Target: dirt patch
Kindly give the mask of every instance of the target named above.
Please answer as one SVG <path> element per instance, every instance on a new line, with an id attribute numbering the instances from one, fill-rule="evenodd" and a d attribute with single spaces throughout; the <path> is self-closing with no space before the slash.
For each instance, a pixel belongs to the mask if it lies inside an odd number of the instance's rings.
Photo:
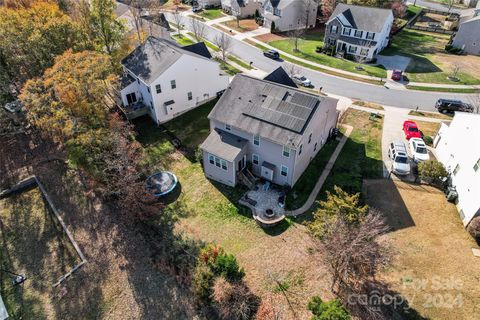
<path id="1" fill-rule="evenodd" d="M 392 267 L 385 271 L 383 275 L 390 284 L 408 300 L 411 306 L 423 316 L 434 319 L 475 319 L 479 313 L 480 293 L 477 288 L 480 280 L 480 265 L 470 249 L 477 246 L 473 240 L 464 229 L 455 206 L 447 202 L 443 193 L 439 190 L 432 187 L 388 180 L 365 180 L 364 185 L 364 194 L 369 205 L 383 211 L 393 231 L 387 235 L 396 251 L 396 257 Z"/>
<path id="2" fill-rule="evenodd" d="M 267 43 L 273 41 L 279 40 L 283 40 L 289 38 L 286 36 L 276 34 L 268 33 L 266 34 L 261 35 L 254 37 L 258 40 Z"/>
<path id="3" fill-rule="evenodd" d="M 223 24 L 227 27 L 235 30 L 239 32 L 247 32 L 255 30 L 259 28 L 259 26 L 255 21 L 255 19 L 242 19 L 244 20 L 240 20 L 237 24 L 237 20 L 232 20 L 221 23 Z"/>

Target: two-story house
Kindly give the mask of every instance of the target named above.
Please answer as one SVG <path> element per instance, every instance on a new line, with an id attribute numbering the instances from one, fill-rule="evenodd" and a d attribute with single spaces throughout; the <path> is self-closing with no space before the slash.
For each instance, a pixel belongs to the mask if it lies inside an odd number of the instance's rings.
<path id="1" fill-rule="evenodd" d="M 302 91 L 293 87 L 240 74 L 236 75 L 208 117 L 210 121 L 210 134 L 200 147 L 203 153 L 204 172 L 207 177 L 233 187 L 238 183 L 241 172 L 247 167 L 255 175 L 278 185 L 293 186 L 312 160 L 325 144 L 337 122 L 338 114 L 336 108 L 338 100 Z"/>
<path id="2" fill-rule="evenodd" d="M 372 59 L 388 45 L 391 29 L 394 19 L 392 10 L 388 9 L 351 5 L 339 3 L 326 24 L 324 43 L 327 48 L 335 47 L 336 52 L 339 52 L 363 59 L 367 61 Z"/>
<path id="3" fill-rule="evenodd" d="M 228 86 L 229 77 L 221 72 L 219 64 L 213 60 L 207 48 L 204 43 L 199 43 L 188 46 L 182 47 L 169 40 L 152 37 L 148 37 L 146 41 L 121 61 L 124 68 L 124 74 L 121 80 L 121 90 L 122 108 L 128 119 L 147 114 L 158 124 L 163 123 L 220 95 L 223 90 Z"/>
<path id="4" fill-rule="evenodd" d="M 263 5 L 262 10 L 262 14 L 264 21 L 263 26 L 272 30 L 273 31 L 282 32 L 301 29 L 313 28 L 316 24 L 318 5 L 317 1 L 311 0 L 266 0 Z"/>
<path id="5" fill-rule="evenodd" d="M 480 55 L 480 7 L 473 11 L 472 15 L 462 18 L 459 27 L 458 31 L 456 32 L 452 42 L 452 46 L 462 49 L 466 54 Z"/>
<path id="6" fill-rule="evenodd" d="M 253 17 L 256 11 L 260 11 L 262 4 L 261 0 L 222 0 L 221 2 L 222 8 L 224 11 L 236 17 L 243 18 Z"/>

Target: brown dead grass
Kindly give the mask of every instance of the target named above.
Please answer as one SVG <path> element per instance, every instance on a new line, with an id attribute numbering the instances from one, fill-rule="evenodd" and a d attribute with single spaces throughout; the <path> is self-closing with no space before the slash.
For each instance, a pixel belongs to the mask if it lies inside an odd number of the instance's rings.
<path id="1" fill-rule="evenodd" d="M 480 295 L 478 284 L 480 280 L 480 264 L 478 258 L 474 258 L 471 249 L 477 245 L 464 229 L 455 206 L 447 202 L 443 193 L 436 188 L 386 180 L 367 180 L 364 185 L 368 204 L 381 210 L 386 216 L 393 229 L 387 236 L 391 241 L 397 253 L 392 267 L 384 272 L 384 276 L 389 283 L 409 301 L 410 305 L 424 316 L 433 319 L 478 319 Z"/>
<path id="2" fill-rule="evenodd" d="M 418 126 L 420 131 L 422 132 L 424 136 L 428 136 L 435 137 L 439 129 L 441 124 L 438 122 L 429 122 L 427 121 L 411 120 L 416 122 Z"/>
<path id="3" fill-rule="evenodd" d="M 360 100 L 354 100 L 353 104 L 359 106 L 366 107 L 377 110 L 384 110 L 383 106 L 379 104 L 371 102 L 368 102 Z"/>
<path id="4" fill-rule="evenodd" d="M 232 20 L 224 22 L 222 24 L 231 29 L 233 29 L 239 32 L 247 32 L 255 30 L 259 28 L 259 26 L 255 21 L 255 19 L 244 19 L 239 21 L 239 25 L 237 25 L 237 20 Z"/>
<path id="5" fill-rule="evenodd" d="M 424 117 L 438 119 L 448 120 L 452 120 L 453 116 L 443 114 L 439 113 L 429 112 L 423 111 L 419 111 L 411 110 L 409 113 L 409 115 Z"/>
<path id="6" fill-rule="evenodd" d="M 277 34 L 268 33 L 266 34 L 261 35 L 254 37 L 260 41 L 267 43 L 272 41 L 281 40 L 287 39 L 288 37 Z"/>

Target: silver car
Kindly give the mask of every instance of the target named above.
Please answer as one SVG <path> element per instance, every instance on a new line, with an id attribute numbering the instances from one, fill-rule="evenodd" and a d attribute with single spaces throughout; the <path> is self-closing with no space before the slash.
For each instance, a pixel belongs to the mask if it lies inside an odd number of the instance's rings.
<path id="1" fill-rule="evenodd" d="M 391 171 L 399 175 L 408 175 L 410 172 L 410 162 L 408 156 L 407 150 L 404 143 L 399 141 L 394 141 L 389 145 L 388 155 L 392 162 Z"/>
<path id="2" fill-rule="evenodd" d="M 295 83 L 301 85 L 305 87 L 310 87 L 311 85 L 311 81 L 307 78 L 305 76 L 297 75 L 293 75 L 293 77 L 292 78 Z"/>

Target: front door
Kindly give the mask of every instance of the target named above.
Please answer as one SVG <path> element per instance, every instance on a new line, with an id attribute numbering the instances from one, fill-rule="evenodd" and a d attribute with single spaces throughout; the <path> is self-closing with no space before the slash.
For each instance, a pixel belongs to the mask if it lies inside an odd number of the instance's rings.
<path id="1" fill-rule="evenodd" d="M 238 162 L 238 171 L 242 171 L 245 168 L 246 164 L 246 155 L 244 155 Z"/>

